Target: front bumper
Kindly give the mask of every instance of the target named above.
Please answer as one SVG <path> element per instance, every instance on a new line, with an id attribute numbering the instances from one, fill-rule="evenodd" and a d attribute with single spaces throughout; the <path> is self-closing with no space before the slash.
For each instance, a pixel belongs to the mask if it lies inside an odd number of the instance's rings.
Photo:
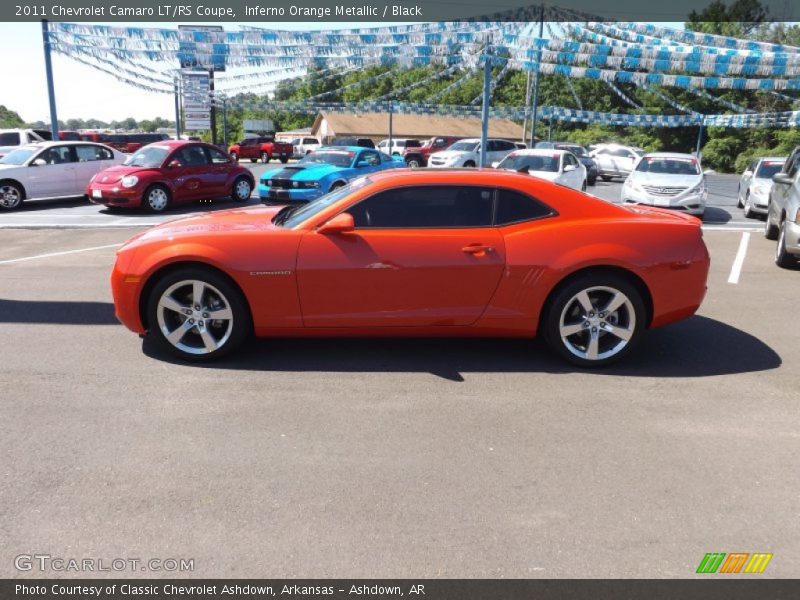
<path id="1" fill-rule="evenodd" d="M 682 211 L 692 215 L 698 216 L 702 215 L 705 211 L 707 200 L 707 191 L 700 193 L 684 193 L 673 196 L 657 196 L 651 195 L 643 191 L 639 191 L 629 186 L 623 186 L 621 198 L 623 203 L 629 203 L 646 205 L 655 207 Z"/>
<path id="2" fill-rule="evenodd" d="M 749 199 L 750 201 L 750 210 L 755 213 L 763 215 L 766 215 L 768 211 L 769 201 L 769 191 L 765 194 L 756 194 L 751 191 Z"/>
<path id="3" fill-rule="evenodd" d="M 139 207 L 141 204 L 143 193 L 137 186 L 130 188 L 125 188 L 118 184 L 102 184 L 95 182 L 91 182 L 87 187 L 85 192 L 91 203 L 109 206 L 132 207 Z"/>
<path id="4" fill-rule="evenodd" d="M 264 183 L 260 183 L 257 189 L 259 197 L 263 203 L 270 204 L 284 204 L 294 202 L 309 202 L 323 195 L 321 188 L 277 188 L 268 186 Z"/>

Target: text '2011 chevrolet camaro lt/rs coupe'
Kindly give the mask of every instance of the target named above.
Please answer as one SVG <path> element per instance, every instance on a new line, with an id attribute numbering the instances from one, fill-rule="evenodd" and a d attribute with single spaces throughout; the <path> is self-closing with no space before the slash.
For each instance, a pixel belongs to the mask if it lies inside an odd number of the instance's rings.
<path id="1" fill-rule="evenodd" d="M 208 359 L 230 353 L 252 334 L 262 337 L 405 336 L 543 337 L 555 352 L 579 366 L 604 366 L 629 354 L 645 330 L 694 315 L 705 294 L 709 260 L 698 218 L 654 208 L 619 206 L 534 177 L 491 170 L 400 170 L 371 174 L 305 205 L 235 209 L 172 221 L 135 236 L 119 249 L 111 280 L 117 316 L 131 331 L 152 336 L 158 345 L 184 359 Z"/>

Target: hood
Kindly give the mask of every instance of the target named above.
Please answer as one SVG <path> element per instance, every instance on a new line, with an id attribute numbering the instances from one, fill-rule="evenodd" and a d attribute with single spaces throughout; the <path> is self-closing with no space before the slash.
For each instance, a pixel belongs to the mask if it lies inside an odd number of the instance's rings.
<path id="1" fill-rule="evenodd" d="M 1 170 L 4 174 L 8 174 L 11 171 L 15 169 L 20 169 L 25 167 L 21 165 L 1 164 L 0 165 L 0 172 Z M 0 157 L 2 156 L 2 152 L 0 149 Z"/>
<path id="2" fill-rule="evenodd" d="M 112 184 L 118 182 L 124 177 L 136 174 L 140 172 L 152 170 L 151 168 L 139 167 L 120 165 L 116 165 L 105 169 L 97 174 L 94 180 L 99 183 Z"/>
<path id="3" fill-rule="evenodd" d="M 246 208 L 238 208 L 207 213 L 195 216 L 175 219 L 155 226 L 129 239 L 123 247 L 134 244 L 138 245 L 151 241 L 168 239 L 172 241 L 184 241 L 193 237 L 200 236 L 206 241 L 208 236 L 247 232 L 289 231 L 284 228 L 272 224 L 271 219 L 282 207 L 272 207 L 258 206 Z"/>
<path id="4" fill-rule="evenodd" d="M 324 163 L 311 163 L 302 165 L 293 165 L 273 170 L 266 172 L 261 175 L 261 181 L 265 181 L 269 179 L 289 179 L 301 181 L 315 181 L 331 173 L 337 172 L 350 167 L 339 167 Z"/>
<path id="5" fill-rule="evenodd" d="M 700 183 L 703 179 L 703 174 L 689 175 L 677 175 L 648 173 L 636 171 L 631 173 L 630 178 L 637 184 L 642 185 L 668 187 L 693 187 Z"/>

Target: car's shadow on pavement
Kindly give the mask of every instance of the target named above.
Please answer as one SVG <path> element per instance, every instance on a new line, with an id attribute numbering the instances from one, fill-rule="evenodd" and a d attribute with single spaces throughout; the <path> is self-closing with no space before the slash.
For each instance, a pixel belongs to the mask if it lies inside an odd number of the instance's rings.
<path id="1" fill-rule="evenodd" d="M 780 356 L 766 344 L 752 335 L 710 318 L 696 316 L 681 323 L 647 332 L 636 351 L 618 365 L 603 369 L 585 370 L 570 366 L 551 354 L 543 342 L 538 340 L 498 339 L 254 339 L 232 356 L 216 361 L 194 364 L 200 368 L 260 371 L 319 372 L 427 372 L 454 382 L 464 381 L 463 373 L 558 373 L 581 372 L 601 376 L 676 377 L 702 377 L 760 371 L 778 368 L 782 362 Z M 145 355 L 163 361 L 185 364 L 160 350 L 146 337 L 142 343 Z"/>
<path id="2" fill-rule="evenodd" d="M 722 224 L 727 223 L 732 219 L 731 213 L 723 208 L 712 206 L 707 206 L 702 219 L 704 223 Z"/>
<path id="3" fill-rule="evenodd" d="M 60 324 L 73 325 L 118 325 L 119 321 L 115 318 L 114 304 L 106 302 L 11 300 L 0 298 L 0 323 Z"/>

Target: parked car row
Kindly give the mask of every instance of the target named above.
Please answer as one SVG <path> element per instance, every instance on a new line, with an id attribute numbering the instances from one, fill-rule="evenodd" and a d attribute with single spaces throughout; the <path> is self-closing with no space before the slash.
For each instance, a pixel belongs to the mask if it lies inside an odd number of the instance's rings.
<path id="1" fill-rule="evenodd" d="M 228 155 L 214 146 L 200 142 L 168 140 L 144 146 L 131 155 L 126 155 L 109 146 L 88 142 L 37 142 L 20 147 L 0 159 L 0 209 L 15 210 L 27 200 L 70 198 L 85 195 L 93 202 L 115 208 L 120 207 L 130 208 L 143 207 L 153 212 L 161 212 L 174 205 L 197 200 L 230 197 L 238 201 L 248 200 L 255 186 L 254 177 L 248 169 L 240 166 Z"/>

